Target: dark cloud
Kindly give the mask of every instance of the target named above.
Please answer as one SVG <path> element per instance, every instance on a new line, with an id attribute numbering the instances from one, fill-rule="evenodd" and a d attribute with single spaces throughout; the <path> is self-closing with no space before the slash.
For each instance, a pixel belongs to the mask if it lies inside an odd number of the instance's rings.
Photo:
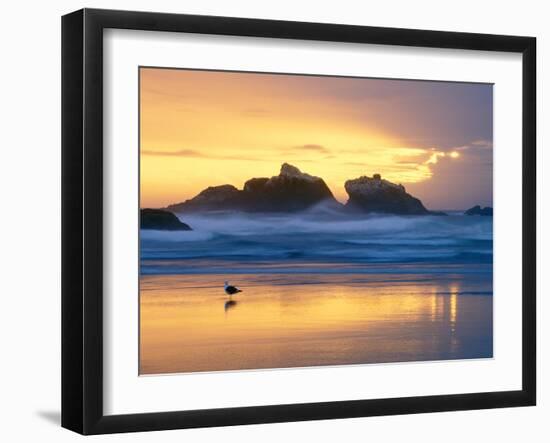
<path id="1" fill-rule="evenodd" d="M 468 143 L 473 140 L 488 141 L 492 139 L 493 125 L 493 86 L 489 84 L 431 81 L 366 79 L 323 77 L 299 77 L 287 79 L 300 94 L 302 100 L 333 102 L 346 107 L 347 118 L 368 123 L 373 127 L 407 141 L 408 145 L 417 147 L 430 146 L 437 146 L 439 150 L 445 151 Z"/>
<path id="2" fill-rule="evenodd" d="M 429 165 L 433 175 L 431 179 L 422 182 L 406 184 L 407 191 L 418 197 L 431 209 L 452 210 L 450 209 L 465 210 L 475 205 L 488 206 L 493 206 L 493 151 L 486 146 L 472 143 L 455 149 L 460 152 L 460 157 L 455 159 L 448 156 L 439 158 L 437 163 Z"/>

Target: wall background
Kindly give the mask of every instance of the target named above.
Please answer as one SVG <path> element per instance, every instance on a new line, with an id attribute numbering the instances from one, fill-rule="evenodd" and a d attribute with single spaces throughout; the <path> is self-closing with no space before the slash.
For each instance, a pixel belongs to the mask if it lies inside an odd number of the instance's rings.
<path id="1" fill-rule="evenodd" d="M 549 441 L 550 384 L 546 382 L 545 373 L 550 368 L 549 353 L 543 349 L 550 337 L 550 327 L 545 320 L 549 312 L 545 294 L 550 286 L 548 275 L 540 276 L 549 265 L 550 241 L 540 228 L 548 219 L 549 201 L 544 204 L 541 195 L 549 195 L 549 180 L 542 177 L 542 167 L 550 172 L 548 157 L 543 152 L 543 138 L 547 132 L 549 93 L 542 80 L 550 75 L 550 32 L 546 4 L 532 0 L 519 2 L 466 0 L 451 3 L 428 0 L 375 2 L 337 1 L 324 4 L 318 1 L 280 0 L 276 2 L 205 0 L 183 3 L 160 0 L 149 2 L 143 0 L 81 1 L 54 0 L 50 2 L 24 1 L 6 3 L 2 8 L 0 88 L 0 226 L 0 414 L 1 418 L 0 435 L 4 441 L 74 441 L 84 438 L 59 427 L 60 395 L 60 15 L 85 7 L 142 10 L 342 23 L 441 30 L 528 35 L 538 37 L 539 246 L 539 403 L 538 407 L 283 424 L 93 437 L 94 441 L 177 441 L 272 442 L 310 440 L 460 442 L 465 441 Z"/>

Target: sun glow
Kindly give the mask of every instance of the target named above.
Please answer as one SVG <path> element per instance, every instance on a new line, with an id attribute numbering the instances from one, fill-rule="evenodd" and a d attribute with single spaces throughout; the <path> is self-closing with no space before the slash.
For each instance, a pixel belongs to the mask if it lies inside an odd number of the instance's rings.
<path id="1" fill-rule="evenodd" d="M 407 185 L 432 179 L 434 166 L 444 158 L 455 160 L 461 156 L 457 151 L 447 152 L 441 148 L 404 138 L 397 130 L 411 119 L 399 120 L 399 107 L 392 108 L 393 92 L 388 93 L 388 105 L 375 87 L 366 95 L 368 80 L 184 70 L 141 68 L 140 73 L 140 156 L 141 207 L 161 207 L 191 198 L 208 186 L 228 184 L 241 188 L 246 180 L 253 177 L 270 177 L 278 174 L 281 164 L 287 162 L 310 174 L 322 177 L 339 201 L 345 202 L 348 198 L 344 188 L 345 180 L 378 173 L 390 181 Z M 350 89 L 363 93 L 365 97 L 348 96 L 342 82 Z"/>

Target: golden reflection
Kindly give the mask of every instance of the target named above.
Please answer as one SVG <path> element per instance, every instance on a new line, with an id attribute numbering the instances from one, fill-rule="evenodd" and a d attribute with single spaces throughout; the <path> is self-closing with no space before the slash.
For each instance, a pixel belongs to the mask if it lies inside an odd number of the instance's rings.
<path id="1" fill-rule="evenodd" d="M 459 289 L 458 285 L 454 284 L 450 286 L 450 321 L 451 329 L 453 332 L 455 331 L 457 311 L 457 294 L 459 293 Z"/>
<path id="2" fill-rule="evenodd" d="M 294 367 L 456 358 L 465 350 L 460 347 L 459 334 L 490 334 L 484 329 L 491 314 L 492 297 L 474 296 L 463 297 L 459 305 L 458 285 L 449 286 L 426 280 L 402 282 L 385 280 L 388 276 L 359 276 L 361 282 L 355 283 L 356 276 L 344 275 L 302 276 L 288 276 L 284 285 L 276 285 L 265 275 L 240 275 L 232 277 L 245 291 L 229 301 L 223 292 L 223 277 L 199 275 L 141 276 L 140 325 L 140 374 L 150 374 L 259 368 Z M 473 313 L 474 322 L 461 328 L 458 313 L 459 308 Z M 449 330 L 456 334 L 449 343 Z M 445 313 L 444 305 L 449 306 L 449 312 Z M 322 277 L 322 284 L 314 284 Z"/>
<path id="3" fill-rule="evenodd" d="M 436 319 L 437 309 L 437 302 L 438 298 L 434 287 L 431 291 L 431 297 L 430 295 L 431 304 L 431 308 L 430 312 L 431 314 L 430 318 L 432 322 Z"/>

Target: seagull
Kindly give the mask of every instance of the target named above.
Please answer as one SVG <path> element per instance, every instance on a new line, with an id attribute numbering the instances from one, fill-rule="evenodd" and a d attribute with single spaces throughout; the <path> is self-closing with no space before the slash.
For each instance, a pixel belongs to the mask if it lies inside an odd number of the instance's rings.
<path id="1" fill-rule="evenodd" d="M 242 292 L 242 290 L 237 288 L 237 287 L 230 285 L 229 285 L 228 281 L 225 281 L 224 289 L 227 295 L 228 294 L 230 296 L 239 292 Z"/>

